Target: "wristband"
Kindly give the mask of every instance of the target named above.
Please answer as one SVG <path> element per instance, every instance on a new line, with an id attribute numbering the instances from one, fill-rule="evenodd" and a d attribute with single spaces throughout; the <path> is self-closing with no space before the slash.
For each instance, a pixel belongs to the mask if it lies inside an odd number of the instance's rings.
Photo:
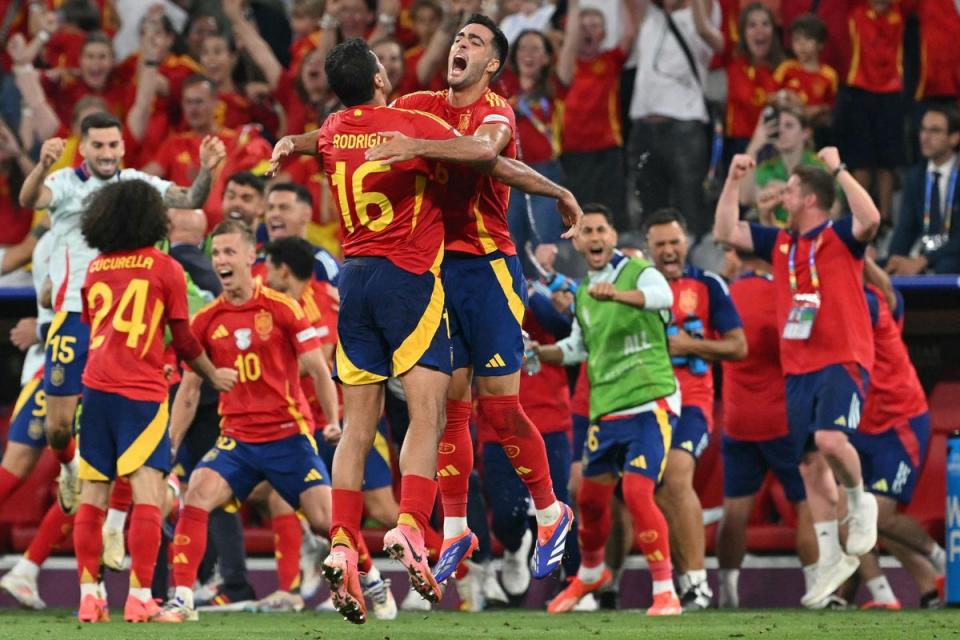
<path id="1" fill-rule="evenodd" d="M 831 175 L 835 178 L 842 172 L 846 170 L 847 168 L 846 164 L 841 162 L 831 173 Z"/>
<path id="2" fill-rule="evenodd" d="M 394 26 L 396 23 L 396 18 L 390 14 L 384 13 L 379 13 L 377 20 L 379 24 L 390 27 Z"/>
<path id="3" fill-rule="evenodd" d="M 160 63 L 158 60 L 148 59 L 149 60 L 144 60 L 144 65 L 150 67 L 158 67 Z"/>
<path id="4" fill-rule="evenodd" d="M 325 30 L 339 28 L 339 20 L 335 16 L 325 13 L 322 17 L 319 24 L 320 24 L 321 29 Z"/>
<path id="5" fill-rule="evenodd" d="M 37 34 L 37 38 L 41 43 L 45 44 L 50 40 L 51 35 L 46 29 L 41 29 Z"/>
<path id="6" fill-rule="evenodd" d="M 15 75 L 20 75 L 28 73 L 35 71 L 33 64 L 28 62 L 23 64 L 13 66 L 12 69 Z"/>

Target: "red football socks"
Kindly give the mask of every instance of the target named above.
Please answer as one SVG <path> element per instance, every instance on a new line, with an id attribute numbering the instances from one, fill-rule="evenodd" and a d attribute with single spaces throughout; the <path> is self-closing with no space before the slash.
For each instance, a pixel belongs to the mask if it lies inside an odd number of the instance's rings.
<path id="1" fill-rule="evenodd" d="M 580 514 L 579 533 L 578 537 L 583 567 L 595 567 L 603 562 L 605 545 L 611 528 L 611 515 L 610 504 L 616 485 L 600 483 L 584 477 L 581 482 L 577 498 Z"/>
<path id="2" fill-rule="evenodd" d="M 372 557 L 368 547 L 362 534 L 359 534 L 356 540 L 357 544 L 357 564 L 359 572 L 365 574 L 369 573 L 373 566 Z"/>
<path id="3" fill-rule="evenodd" d="M 653 580 L 658 581 L 672 579 L 672 568 L 669 543 L 669 530 L 665 519 L 654 499 L 655 484 L 652 479 L 633 473 L 625 473 L 623 479 L 623 494 L 626 505 L 632 516 L 636 542 L 647 559 Z"/>
<path id="4" fill-rule="evenodd" d="M 2 506 L 11 494 L 22 484 L 23 480 L 4 468 L 0 466 L 0 506 Z"/>
<path id="5" fill-rule="evenodd" d="M 536 509 L 546 509 L 556 502 L 549 471 L 549 467 L 544 442 L 540 433 L 520 406 L 518 394 L 508 396 L 481 396 L 478 401 L 478 421 L 490 425 L 497 434 L 506 455 L 522 480 L 529 490 Z"/>
<path id="6" fill-rule="evenodd" d="M 420 529 L 424 539 L 424 544 L 430 558 L 436 560 L 439 556 L 440 550 L 442 546 L 443 538 L 441 534 L 431 526 L 427 526 Z"/>
<path id="7" fill-rule="evenodd" d="M 73 529 L 74 520 L 75 516 L 64 514 L 58 503 L 54 502 L 49 508 L 44 516 L 34 537 L 25 553 L 25 558 L 39 566 L 50 556 L 54 547 L 69 536 Z"/>
<path id="8" fill-rule="evenodd" d="M 401 477 L 401 497 L 399 508 L 399 515 L 407 514 L 413 518 L 418 528 L 422 532 L 430 528 L 429 520 L 435 504 L 437 489 L 437 482 L 432 479 L 410 474 Z"/>
<path id="9" fill-rule="evenodd" d="M 157 506 L 146 504 L 136 504 L 133 508 L 130 521 L 130 527 L 128 539 L 131 562 L 129 581 L 130 588 L 151 588 L 155 568 L 161 541 L 161 534 L 162 518 L 160 510 Z"/>
<path id="10" fill-rule="evenodd" d="M 60 464 L 69 464 L 75 457 L 76 453 L 76 441 L 74 437 L 71 436 L 66 446 L 62 449 L 55 449 L 51 446 L 51 450 Z"/>
<path id="11" fill-rule="evenodd" d="M 359 551 L 358 544 L 360 537 L 360 527 L 364 505 L 363 495 L 361 491 L 333 488 L 332 493 L 332 523 L 330 528 L 331 546 L 343 545 Z"/>
<path id="12" fill-rule="evenodd" d="M 128 479 L 118 477 L 114 483 L 109 497 L 108 504 L 109 509 L 118 511 L 127 512 L 132 504 L 132 488 Z"/>
<path id="13" fill-rule="evenodd" d="M 173 581 L 175 586 L 192 588 L 197 576 L 198 570 L 206 549 L 208 521 L 209 515 L 207 511 L 187 504 L 181 511 L 171 550 L 173 558 Z"/>
<path id="14" fill-rule="evenodd" d="M 437 467 L 439 489 L 445 517 L 466 517 L 470 474 L 473 468 L 474 455 L 469 423 L 472 407 L 471 402 L 447 401 L 446 410 L 446 425 L 438 447 Z"/>
<path id="15" fill-rule="evenodd" d="M 81 503 L 75 516 L 73 536 L 74 548 L 77 564 L 80 583 L 97 583 L 100 578 L 100 567 L 103 544 L 101 530 L 105 518 L 106 512 L 90 504 Z"/>
<path id="16" fill-rule="evenodd" d="M 300 550 L 303 534 L 299 519 L 295 513 L 290 513 L 273 517 L 271 523 L 274 534 L 275 557 L 277 563 L 278 589 L 282 591 L 293 592 L 300 587 Z"/>

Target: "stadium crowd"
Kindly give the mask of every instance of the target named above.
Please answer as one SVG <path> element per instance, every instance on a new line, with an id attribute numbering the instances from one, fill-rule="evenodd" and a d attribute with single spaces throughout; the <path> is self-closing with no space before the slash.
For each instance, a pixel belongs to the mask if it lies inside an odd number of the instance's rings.
<path id="1" fill-rule="evenodd" d="M 27 608 L 44 608 L 36 580 L 43 563 L 73 530 L 84 622 L 106 619 L 102 569 L 131 570 L 126 619 L 181 622 L 205 607 L 299 612 L 327 578 L 332 596 L 317 606 L 362 623 L 368 599 L 378 619 L 430 607 L 450 579 L 467 611 L 516 602 L 535 579 L 562 572 L 549 613 L 614 606 L 625 555 L 636 547 L 651 570 L 653 616 L 739 605 L 738 579 L 755 499 L 772 471 L 790 506 L 808 608 L 846 607 L 841 587 L 858 570 L 874 608 L 902 607 L 878 563 L 878 540 L 913 576 L 924 608 L 942 606 L 944 548 L 899 507 L 910 502 L 931 433 L 926 399 L 901 337 L 905 304 L 889 276 L 960 272 L 960 231 L 953 229 L 960 140 L 960 4 L 952 0 L 562 0 L 251 0 L 138 2 L 131 0 L 0 1 L 3 79 L 0 96 L 0 286 L 34 285 L 38 315 L 20 320 L 9 338 L 27 357 L 0 464 L 0 512 L 49 447 L 61 466 L 56 495 L 28 549 L 0 586 Z M 722 431 L 723 513 L 717 533 L 718 595 L 708 585 L 703 511 L 693 480 L 714 428 Z M 243 528 L 269 521 L 277 560 L 277 591 L 258 595 L 248 580 Z M 399 606 L 366 547 L 381 543 L 411 574 L 411 589 Z M 122 274 L 157 267 L 150 279 Z"/>

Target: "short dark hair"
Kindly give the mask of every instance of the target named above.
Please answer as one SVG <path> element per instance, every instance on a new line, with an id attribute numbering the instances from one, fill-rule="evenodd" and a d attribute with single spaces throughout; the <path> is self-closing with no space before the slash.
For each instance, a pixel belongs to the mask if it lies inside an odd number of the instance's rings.
<path id="1" fill-rule="evenodd" d="M 313 199 L 308 189 L 302 185 L 290 182 L 283 182 L 272 184 L 268 191 L 268 195 L 275 192 L 291 192 L 295 194 L 296 200 L 307 205 L 312 209 L 313 207 Z"/>
<path id="2" fill-rule="evenodd" d="M 924 113 L 928 113 L 932 112 L 941 114 L 946 118 L 947 122 L 948 133 L 955 133 L 960 131 L 960 112 L 955 105 L 947 103 L 934 103 L 929 105 Z"/>
<path id="3" fill-rule="evenodd" d="M 797 176 L 800 181 L 801 189 L 806 193 L 815 195 L 817 204 L 821 209 L 830 210 L 836 198 L 836 190 L 835 181 L 832 175 L 824 169 L 817 166 L 799 165 L 793 169 L 792 174 Z"/>
<path id="4" fill-rule="evenodd" d="M 814 40 L 821 45 L 825 44 L 828 38 L 828 32 L 825 24 L 818 16 L 809 13 L 800 16 L 791 23 L 789 30 L 791 37 L 798 34 L 805 36 Z"/>
<path id="5" fill-rule="evenodd" d="M 597 214 L 604 216 L 608 223 L 612 226 L 614 223 L 613 214 L 609 207 L 601 203 L 595 202 L 583 204 L 581 208 L 584 215 Z"/>
<path id="6" fill-rule="evenodd" d="M 288 266 L 295 277 L 301 281 L 309 280 L 313 273 L 314 267 L 314 247 L 305 239 L 298 237 L 285 237 L 270 242 L 265 249 L 267 255 L 272 264 L 278 267 L 284 264 Z"/>
<path id="7" fill-rule="evenodd" d="M 87 205 L 81 228 L 82 233 L 88 244 L 102 253 L 130 250 L 152 246 L 166 237 L 169 225 L 166 206 L 160 193 L 155 187 L 143 180 L 126 180 L 108 184 L 95 192 Z"/>
<path id="8" fill-rule="evenodd" d="M 482 14 L 473 14 L 468 17 L 463 26 L 474 24 L 478 24 L 487 28 L 493 33 L 493 45 L 499 64 L 497 71 L 493 75 L 492 80 L 497 78 L 500 74 L 508 60 L 509 42 L 503 32 L 493 20 Z"/>
<path id="9" fill-rule="evenodd" d="M 651 227 L 656 226 L 674 223 L 675 221 L 686 233 L 687 227 L 687 222 L 682 212 L 675 208 L 667 207 L 655 211 L 644 220 L 644 236 L 648 233 Z"/>
<path id="10" fill-rule="evenodd" d="M 101 29 L 101 18 L 100 13 L 94 5 L 87 0 L 68 0 L 60 6 L 64 22 L 75 26 L 81 30 L 87 32 L 95 31 Z"/>
<path id="11" fill-rule="evenodd" d="M 338 45 L 328 54 L 324 67 L 330 86 L 345 107 L 351 107 L 369 102 L 374 96 L 374 77 L 379 72 L 375 56 L 366 42 L 358 38 L 353 38 Z"/>
<path id="12" fill-rule="evenodd" d="M 240 234 L 245 241 L 252 247 L 256 247 L 256 239 L 253 233 L 245 224 L 240 221 L 231 219 L 227 219 L 217 224 L 209 235 L 211 239 L 215 237 L 223 235 Z"/>
<path id="13" fill-rule="evenodd" d="M 122 132 L 123 127 L 119 119 L 115 116 L 107 112 L 98 112 L 86 116 L 81 122 L 81 133 L 82 137 L 86 137 L 90 129 L 101 129 L 116 128 Z"/>
<path id="14" fill-rule="evenodd" d="M 246 186 L 254 189 L 262 196 L 265 191 L 265 183 L 263 179 L 249 171 L 240 171 L 229 176 L 226 184 L 233 183 L 242 186 Z"/>

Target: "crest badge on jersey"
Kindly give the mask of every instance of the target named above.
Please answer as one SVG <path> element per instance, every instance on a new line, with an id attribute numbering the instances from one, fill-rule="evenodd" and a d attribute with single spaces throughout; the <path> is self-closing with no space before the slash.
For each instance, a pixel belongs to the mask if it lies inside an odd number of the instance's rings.
<path id="1" fill-rule="evenodd" d="M 44 422 L 43 418 L 34 418 L 29 422 L 28 429 L 28 437 L 33 440 L 38 440 L 42 438 L 44 434 Z"/>
<path id="2" fill-rule="evenodd" d="M 65 370 L 62 365 L 57 364 L 53 368 L 51 372 L 51 383 L 55 386 L 62 386 L 65 381 Z"/>
<path id="3" fill-rule="evenodd" d="M 251 346 L 252 336 L 252 330 L 243 328 L 235 330 L 234 335 L 236 344 L 239 349 L 245 350 Z"/>
<path id="4" fill-rule="evenodd" d="M 695 313 L 698 303 L 698 296 L 697 292 L 691 289 L 684 289 L 680 294 L 678 304 L 678 306 L 681 312 L 687 315 L 691 315 Z"/>
<path id="5" fill-rule="evenodd" d="M 261 339 L 265 340 L 268 339 L 273 327 L 273 322 L 272 315 L 269 311 L 261 310 L 255 315 L 254 324 L 256 330 Z"/>
<path id="6" fill-rule="evenodd" d="M 469 112 L 461 114 L 457 128 L 461 132 L 466 132 L 470 126 L 471 115 Z"/>

